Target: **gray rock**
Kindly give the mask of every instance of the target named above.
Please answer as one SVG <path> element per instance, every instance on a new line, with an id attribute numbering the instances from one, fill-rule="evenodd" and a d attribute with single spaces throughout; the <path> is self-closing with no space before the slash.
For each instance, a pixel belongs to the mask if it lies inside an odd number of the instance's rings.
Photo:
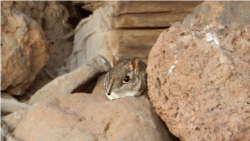
<path id="1" fill-rule="evenodd" d="M 16 112 L 19 111 L 24 111 L 31 107 L 31 106 L 25 103 L 18 102 L 15 98 L 13 98 L 10 94 L 2 92 L 1 95 L 1 112 L 10 113 Z"/>

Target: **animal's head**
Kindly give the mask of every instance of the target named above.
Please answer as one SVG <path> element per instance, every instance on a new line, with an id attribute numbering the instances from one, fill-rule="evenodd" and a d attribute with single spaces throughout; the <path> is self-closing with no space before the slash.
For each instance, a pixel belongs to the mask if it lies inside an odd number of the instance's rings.
<path id="1" fill-rule="evenodd" d="M 111 70 L 106 74 L 104 82 L 104 89 L 107 97 L 111 100 L 123 97 L 130 96 L 136 96 L 140 95 L 147 87 L 146 76 L 145 68 L 146 70 L 146 64 L 137 58 L 133 57 L 134 58 L 122 58 L 117 62 L 115 58 L 113 58 L 112 66 L 113 66 Z"/>

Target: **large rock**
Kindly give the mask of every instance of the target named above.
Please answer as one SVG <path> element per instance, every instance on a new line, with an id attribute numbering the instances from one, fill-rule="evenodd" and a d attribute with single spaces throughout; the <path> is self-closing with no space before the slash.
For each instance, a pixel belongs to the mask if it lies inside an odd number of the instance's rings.
<path id="1" fill-rule="evenodd" d="M 49 41 L 50 47 L 50 53 L 51 55 L 45 67 L 52 71 L 52 74 L 57 75 L 56 71 L 60 67 L 66 64 L 65 60 L 70 54 L 72 50 L 72 41 L 68 41 L 63 39 L 64 35 L 68 33 L 73 30 L 73 29 L 72 25 L 68 23 L 68 18 L 69 20 L 70 15 L 67 9 L 61 2 L 55 1 L 28 1 L 24 2 L 19 1 L 15 1 L 14 3 L 13 1 L 13 7 L 19 11 L 29 16 L 33 19 L 37 21 L 42 28 L 44 32 L 46 37 Z"/>
<path id="2" fill-rule="evenodd" d="M 113 16 L 117 16 L 125 14 L 129 14 L 148 13 L 188 13 L 192 12 L 195 7 L 202 3 L 202 1 L 194 1 L 190 2 L 184 1 L 143 1 L 113 1 L 110 5 L 112 6 L 113 14 Z"/>
<path id="3" fill-rule="evenodd" d="M 206 1 L 194 9 L 193 13 L 187 16 L 183 21 L 184 24 L 197 23 L 212 24 L 210 23 L 228 24 L 236 22 L 242 24 L 249 24 L 250 22 L 250 17 L 249 19 L 250 11 L 250 2 L 248 1 L 229 1 L 231 2 L 226 1 L 222 1 L 218 2 L 219 1 L 210 2 Z"/>
<path id="4" fill-rule="evenodd" d="M 60 95 L 71 93 L 72 93 L 77 89 L 83 89 L 87 87 L 87 83 L 94 79 L 96 77 L 100 74 L 108 71 L 111 67 L 109 63 L 106 59 L 101 56 L 96 56 L 96 57 L 91 60 L 90 60 L 79 68 L 67 74 L 61 75 L 63 76 L 58 77 L 46 85 L 35 93 L 31 98 L 29 102 L 29 104 L 33 104 L 39 100 L 47 98 L 51 96 Z"/>
<path id="5" fill-rule="evenodd" d="M 158 38 L 159 34 L 173 23 L 178 21 L 181 22 L 185 17 L 187 15 L 192 12 L 195 7 L 202 2 L 173 2 L 161 1 L 157 2 L 117 1 L 113 1 L 109 2 L 101 3 L 102 6 L 98 8 L 94 11 L 92 16 L 82 20 L 78 25 L 75 31 L 74 46 L 72 53 L 68 60 L 68 65 L 64 69 L 67 71 L 71 71 L 79 67 L 84 63 L 98 54 L 102 55 L 110 61 L 114 55 L 118 59 L 125 55 L 134 55 L 145 61 L 147 60 L 149 51 Z M 96 2 L 90 2 L 90 5 L 94 3 Z"/>
<path id="6" fill-rule="evenodd" d="M 12 8 L 12 2 L 1 2 L 1 24 L 2 28 L 1 37 L 1 83 L 1 90 L 6 90 L 8 93 L 16 95 L 22 95 L 29 86 L 34 79 L 37 74 L 47 61 L 49 57 L 49 45 L 46 43 L 47 41 L 41 28 L 36 22 L 29 17 Z"/>
<path id="7" fill-rule="evenodd" d="M 49 99 L 42 100 L 35 104 L 31 110 L 27 111 L 19 125 L 15 128 L 14 134 L 17 140 L 34 141 L 42 140 L 51 141 L 59 140 L 64 141 L 72 140 L 77 141 L 95 141 L 99 140 L 106 141 L 129 140 L 136 141 L 140 140 L 151 141 L 172 141 L 171 135 L 165 128 L 162 122 L 153 109 L 148 99 L 138 99 L 134 97 L 128 97 L 112 101 L 108 100 L 105 95 L 95 94 L 95 95 L 80 93 L 75 94 L 69 94 L 58 96 L 47 98 Z"/>
<path id="8" fill-rule="evenodd" d="M 192 2 L 178 1 L 148 1 L 144 2 L 138 1 L 116 1 L 118 2 L 113 2 L 110 4 L 112 8 L 113 12 L 112 13 L 113 17 L 112 18 L 112 23 L 114 28 L 164 28 L 171 26 L 173 23 L 182 21 L 188 14 L 192 12 L 194 8 L 202 2 L 196 1 Z"/>
<path id="9" fill-rule="evenodd" d="M 113 17 L 113 27 L 116 28 L 152 28 L 156 27 L 161 28 L 165 28 L 170 26 L 174 23 L 177 22 L 179 22 L 186 17 L 189 13 L 154 13 L 150 14 L 146 13 L 144 14 L 128 14 L 122 15 L 115 17 Z"/>
<path id="10" fill-rule="evenodd" d="M 71 14 L 66 7 L 63 2 L 55 1 L 13 1 L 13 7 L 19 11 L 27 15 L 36 21 L 42 28 L 50 46 L 50 52 L 49 50 L 50 57 L 42 70 L 37 74 L 36 78 L 29 89 L 26 90 L 26 95 L 34 94 L 36 91 L 49 82 L 57 76 L 61 75 L 59 68 L 66 65 L 65 60 L 68 58 L 72 51 L 73 46 L 72 45 L 73 40 L 67 40 L 63 37 L 73 30 L 73 26 L 69 22 Z"/>
<path id="11" fill-rule="evenodd" d="M 203 2 L 201 1 L 186 2 L 182 1 L 183 2 L 177 1 L 143 1 L 145 2 L 137 1 L 112 1 L 114 2 L 109 2 L 109 4 L 111 7 L 113 11 L 112 15 L 115 16 L 117 16 L 125 14 L 146 13 L 156 13 L 165 12 L 165 13 L 169 12 L 169 13 L 174 11 L 180 13 L 188 13 L 193 11 L 193 8 Z M 106 1 L 73 1 L 73 4 L 76 5 L 82 6 L 83 9 L 93 12 L 93 11 L 102 6 L 105 5 Z"/>
<path id="12" fill-rule="evenodd" d="M 103 12 L 103 8 L 94 11 L 93 15 L 87 18 L 82 20 L 76 28 L 75 31 L 76 31 L 74 39 L 74 47 L 71 55 L 68 59 L 67 67 L 62 69 L 65 69 L 69 71 L 72 71 L 81 66 L 96 55 L 100 54 L 109 60 L 113 57 L 112 56 L 110 49 L 106 40 L 105 33 L 110 27 L 109 23 L 105 21 L 109 21 L 109 17 L 102 17 Z"/>
<path id="13" fill-rule="evenodd" d="M 226 26 L 213 24 L 205 26 L 195 24 L 187 26 L 175 24 L 175 25 L 161 34 L 157 42 L 152 49 L 149 56 L 147 72 L 148 76 L 148 83 L 150 99 L 157 113 L 164 121 L 172 133 L 183 141 L 206 140 L 216 140 L 220 141 L 239 140 L 249 140 L 250 136 L 250 78 L 250 25 L 231 24 Z"/>

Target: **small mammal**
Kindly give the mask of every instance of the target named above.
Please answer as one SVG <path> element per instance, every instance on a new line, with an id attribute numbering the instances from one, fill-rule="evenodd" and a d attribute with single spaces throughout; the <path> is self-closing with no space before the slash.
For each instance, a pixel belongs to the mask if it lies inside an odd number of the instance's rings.
<path id="1" fill-rule="evenodd" d="M 147 90 L 147 78 L 146 69 L 147 65 L 141 60 L 135 57 L 131 56 L 123 56 L 117 61 L 113 56 L 112 66 L 113 64 L 113 66 L 106 75 L 104 81 L 104 88 L 106 96 L 111 100 L 128 96 L 140 96 L 143 92 Z"/>

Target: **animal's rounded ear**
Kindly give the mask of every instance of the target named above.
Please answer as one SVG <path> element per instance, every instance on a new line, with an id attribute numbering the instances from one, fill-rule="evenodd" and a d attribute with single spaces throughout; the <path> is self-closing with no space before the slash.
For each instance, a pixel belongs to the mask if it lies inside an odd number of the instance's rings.
<path id="1" fill-rule="evenodd" d="M 138 72 L 139 72 L 138 60 L 139 62 L 138 58 L 134 57 L 136 58 L 131 59 L 129 63 L 127 64 L 127 68 L 131 70 L 131 71 Z"/>
<path id="2" fill-rule="evenodd" d="M 117 64 L 117 61 L 115 57 L 113 56 L 111 64 L 112 68 L 113 67 Z"/>

